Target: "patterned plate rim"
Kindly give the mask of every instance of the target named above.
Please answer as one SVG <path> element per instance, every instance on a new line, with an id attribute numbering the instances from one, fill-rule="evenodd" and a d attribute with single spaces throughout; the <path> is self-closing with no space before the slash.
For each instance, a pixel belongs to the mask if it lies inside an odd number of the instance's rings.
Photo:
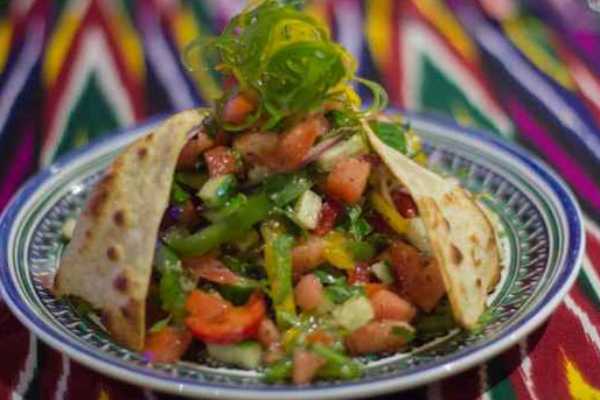
<path id="1" fill-rule="evenodd" d="M 501 152 L 503 156 L 523 166 L 529 177 L 548 188 L 558 201 L 558 208 L 566 219 L 568 230 L 565 234 L 566 255 L 564 263 L 559 266 L 555 282 L 521 320 L 507 327 L 504 333 L 487 343 L 473 346 L 460 355 L 445 356 L 447 362 L 417 367 L 402 377 L 385 377 L 366 382 L 359 381 L 339 384 L 329 387 L 275 387 L 257 390 L 234 389 L 230 387 L 212 383 L 184 384 L 177 380 L 158 377 L 141 368 L 124 366 L 102 357 L 84 345 L 48 328 L 43 320 L 23 302 L 11 274 L 11 268 L 8 264 L 9 246 L 14 232 L 13 225 L 30 198 L 38 192 L 38 188 L 67 166 L 73 167 L 85 158 L 108 146 L 120 146 L 159 123 L 165 116 L 156 117 L 136 127 L 118 131 L 82 149 L 69 153 L 30 179 L 13 197 L 0 218 L 0 265 L 7 267 L 0 269 L 0 289 L 2 296 L 11 310 L 24 325 L 43 341 L 85 365 L 110 376 L 142 386 L 182 395 L 219 398 L 255 399 L 306 398 L 347 398 L 372 395 L 419 386 L 463 371 L 488 359 L 508 348 L 541 324 L 559 304 L 572 285 L 580 268 L 584 252 L 585 238 L 581 210 L 569 187 L 541 160 L 517 146 L 479 130 L 460 126 L 449 120 L 435 116 L 406 112 L 405 114 L 415 129 L 420 129 L 442 136 L 455 135 L 463 141 L 485 147 L 488 153 L 492 150 Z"/>

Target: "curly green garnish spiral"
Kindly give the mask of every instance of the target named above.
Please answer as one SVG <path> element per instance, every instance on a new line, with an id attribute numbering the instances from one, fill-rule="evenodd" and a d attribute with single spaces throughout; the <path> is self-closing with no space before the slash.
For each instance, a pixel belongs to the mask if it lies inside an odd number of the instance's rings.
<path id="1" fill-rule="evenodd" d="M 214 69 L 227 76 L 235 77 L 240 92 L 249 94 L 258 100 L 260 107 L 244 122 L 236 126 L 225 124 L 226 129 L 234 131 L 245 129 L 261 119 L 264 129 L 271 129 L 284 119 L 321 110 L 325 104 L 333 104 L 354 112 L 360 108 L 360 99 L 352 87 L 353 80 L 363 84 L 373 92 L 373 101 L 366 113 L 380 112 L 387 104 L 387 97 L 382 87 L 374 82 L 355 77 L 356 62 L 350 53 L 331 39 L 328 29 L 315 19 L 280 0 L 263 0 L 254 7 L 250 6 L 230 21 L 221 35 L 210 40 L 196 41 L 188 48 L 187 55 L 197 46 L 203 46 L 202 54 L 216 54 L 217 61 Z M 183 56 L 189 68 L 195 69 L 195 64 L 199 63 L 206 68 L 207 61 Z M 224 93 L 217 101 L 217 118 L 223 105 L 230 93 Z"/>

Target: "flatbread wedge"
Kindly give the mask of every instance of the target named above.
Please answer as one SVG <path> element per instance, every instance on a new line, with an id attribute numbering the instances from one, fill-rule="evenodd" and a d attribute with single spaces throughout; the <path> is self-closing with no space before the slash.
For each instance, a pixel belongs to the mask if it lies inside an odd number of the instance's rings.
<path id="1" fill-rule="evenodd" d="M 415 201 L 426 229 L 434 257 L 437 259 L 455 319 L 463 328 L 472 329 L 476 327 L 479 319 L 485 309 L 485 303 L 488 291 L 498 280 L 500 270 L 498 246 L 493 228 L 488 218 L 469 193 L 454 182 L 443 178 L 416 163 L 380 140 L 367 123 L 363 124 L 372 146 L 392 173 L 407 189 Z"/>
<path id="2" fill-rule="evenodd" d="M 153 132 L 139 139 L 127 147 L 112 163 L 101 180 L 95 185 L 77 222 L 72 239 L 63 255 L 54 283 L 54 291 L 57 296 L 74 296 L 88 302 L 100 311 L 103 323 L 116 341 L 132 349 L 139 350 L 143 348 L 146 329 L 145 315 L 146 299 L 151 275 L 154 252 L 161 219 L 168 204 L 173 175 L 178 157 L 188 135 L 199 127 L 204 117 L 198 110 L 189 110 L 177 114 L 167 120 Z"/>

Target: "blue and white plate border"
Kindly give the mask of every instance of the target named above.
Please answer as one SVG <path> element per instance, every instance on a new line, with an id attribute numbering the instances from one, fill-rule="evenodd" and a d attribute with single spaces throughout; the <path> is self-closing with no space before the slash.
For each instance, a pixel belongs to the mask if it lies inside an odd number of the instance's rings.
<path id="1" fill-rule="evenodd" d="M 567 293 L 575 280 L 580 268 L 585 246 L 585 237 L 582 214 L 573 194 L 568 187 L 543 161 L 512 144 L 475 129 L 465 128 L 445 119 L 413 113 L 404 113 L 414 128 L 460 136 L 462 140 L 502 152 L 509 159 L 520 164 L 529 179 L 548 188 L 558 201 L 562 210 L 563 225 L 568 227 L 566 234 L 569 244 L 561 270 L 544 297 L 517 323 L 512 326 L 501 336 L 485 344 L 472 347 L 458 356 L 447 356 L 445 363 L 432 366 L 418 366 L 409 374 L 394 378 L 383 378 L 367 382 L 350 382 L 328 387 L 317 387 L 309 386 L 294 388 L 269 387 L 263 390 L 246 390 L 242 387 L 236 389 L 223 385 L 208 383 L 196 384 L 166 379 L 151 370 L 133 367 L 90 349 L 70 337 L 48 329 L 42 318 L 21 301 L 15 279 L 8 265 L 8 251 L 14 240 L 13 224 L 30 204 L 38 188 L 52 180 L 66 166 L 73 166 L 83 163 L 96 152 L 125 144 L 156 126 L 165 117 L 157 117 L 137 127 L 121 131 L 116 135 L 110 135 L 84 148 L 68 154 L 30 179 L 14 196 L 0 218 L 0 288 L 2 296 L 11 310 L 22 323 L 43 341 L 81 363 L 105 374 L 138 385 L 181 395 L 217 398 L 251 399 L 312 398 L 348 398 L 374 395 L 419 386 L 463 371 L 479 364 L 510 347 L 545 321 Z"/>

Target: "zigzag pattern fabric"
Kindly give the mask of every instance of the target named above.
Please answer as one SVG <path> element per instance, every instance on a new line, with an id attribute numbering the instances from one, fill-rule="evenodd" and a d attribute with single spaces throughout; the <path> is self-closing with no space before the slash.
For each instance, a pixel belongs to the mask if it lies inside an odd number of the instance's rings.
<path id="1" fill-rule="evenodd" d="M 504 354 L 483 365 L 427 387 L 382 398 L 393 399 L 600 399 L 600 229 L 596 224 L 600 222 L 600 14 L 591 10 L 583 0 L 530 0 L 522 3 L 515 0 L 315 0 L 307 6 L 311 13 L 329 24 L 336 38 L 354 54 L 360 62 L 359 74 L 385 84 L 394 107 L 433 113 L 520 143 L 554 167 L 577 195 L 587 216 L 587 252 L 581 274 L 564 302 L 543 327 Z M 219 32 L 231 15 L 245 5 L 243 0 L 60 0 L 16 0 L 0 3 L 0 211 L 23 182 L 36 171 L 75 148 L 146 119 L 206 103 L 215 84 L 209 73 L 186 74 L 180 55 L 192 40 Z M 18 398 L 33 399 L 159 399 L 172 398 L 99 375 L 41 344 L 0 304 L 0 399 Z"/>

